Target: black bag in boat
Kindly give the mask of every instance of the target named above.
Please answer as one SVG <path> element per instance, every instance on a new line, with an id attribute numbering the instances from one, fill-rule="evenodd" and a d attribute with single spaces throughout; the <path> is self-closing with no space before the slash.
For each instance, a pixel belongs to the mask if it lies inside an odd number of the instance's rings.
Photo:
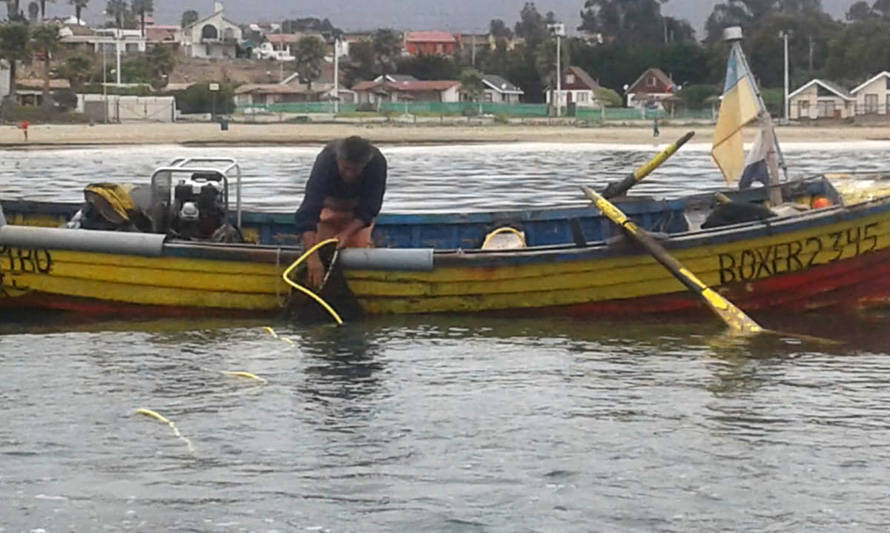
<path id="1" fill-rule="evenodd" d="M 361 316 L 361 309 L 357 299 L 349 288 L 342 268 L 339 261 L 331 262 L 335 250 L 333 246 L 325 246 L 317 252 L 327 272 L 327 279 L 318 295 L 336 311 L 344 322 L 354 320 Z M 332 322 L 333 318 L 326 310 L 313 299 L 292 288 L 286 309 L 287 316 L 293 320 L 304 323 Z M 307 270 L 303 264 L 293 274 L 293 279 L 305 287 Z"/>

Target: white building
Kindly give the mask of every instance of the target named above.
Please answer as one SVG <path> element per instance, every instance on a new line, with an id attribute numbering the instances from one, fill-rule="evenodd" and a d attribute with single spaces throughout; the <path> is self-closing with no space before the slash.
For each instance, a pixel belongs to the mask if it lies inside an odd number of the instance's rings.
<path id="1" fill-rule="evenodd" d="M 883 71 L 863 83 L 852 90 L 851 94 L 855 99 L 856 115 L 871 114 L 890 114 L 890 72 Z"/>
<path id="2" fill-rule="evenodd" d="M 856 98 L 841 87 L 827 80 L 819 79 L 813 79 L 788 95 L 789 106 L 789 116 L 790 120 L 808 119 L 812 120 L 826 118 L 842 119 L 851 117 L 856 113 L 855 104 Z"/>
<path id="3" fill-rule="evenodd" d="M 214 13 L 182 29 L 180 41 L 186 56 L 196 58 L 236 58 L 237 45 L 242 39 L 242 32 L 239 26 L 225 17 L 225 13 L 222 3 L 217 1 L 214 8 Z"/>

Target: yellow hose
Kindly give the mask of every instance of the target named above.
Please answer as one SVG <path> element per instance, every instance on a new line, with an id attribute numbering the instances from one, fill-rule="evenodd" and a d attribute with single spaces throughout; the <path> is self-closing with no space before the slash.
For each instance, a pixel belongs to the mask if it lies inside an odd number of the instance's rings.
<path id="1" fill-rule="evenodd" d="M 171 429 L 176 437 L 183 441 L 187 446 L 190 453 L 195 454 L 195 449 L 191 441 L 180 433 L 179 429 L 175 425 L 174 423 L 155 411 L 145 408 L 138 408 L 135 412 L 142 415 L 148 416 L 168 425 Z"/>
<path id="2" fill-rule="evenodd" d="M 282 275 L 283 280 L 292 287 L 302 292 L 313 299 L 323 307 L 334 319 L 338 325 L 342 325 L 343 321 L 334 309 L 318 295 L 306 288 L 292 281 L 289 277 L 290 273 L 308 257 L 322 247 L 328 244 L 338 242 L 336 238 L 331 238 L 318 243 L 305 252 L 292 264 L 286 269 Z"/>

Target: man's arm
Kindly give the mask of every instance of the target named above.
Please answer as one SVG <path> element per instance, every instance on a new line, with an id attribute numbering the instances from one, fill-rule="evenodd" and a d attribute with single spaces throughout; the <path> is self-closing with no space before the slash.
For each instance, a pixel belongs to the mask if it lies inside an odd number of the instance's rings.
<path id="1" fill-rule="evenodd" d="M 355 211 L 355 215 L 357 219 L 364 223 L 359 229 L 370 225 L 380 212 L 386 187 L 387 173 L 387 162 L 384 156 L 378 151 L 376 156 L 370 161 L 364 171 L 362 186 L 362 193 Z"/>
<path id="2" fill-rule="evenodd" d="M 301 235 L 304 250 L 308 250 L 317 243 L 317 225 L 324 201 L 326 182 L 330 175 L 330 158 L 327 150 L 323 150 L 317 157 L 308 180 L 303 200 L 295 215 L 296 234 Z M 311 287 L 316 288 L 321 284 L 324 274 L 324 269 L 317 252 L 307 258 L 308 282 Z"/>

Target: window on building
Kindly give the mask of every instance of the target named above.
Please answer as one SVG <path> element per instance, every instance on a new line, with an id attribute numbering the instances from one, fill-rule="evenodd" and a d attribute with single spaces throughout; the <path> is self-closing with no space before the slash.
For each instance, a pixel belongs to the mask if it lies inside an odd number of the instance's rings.
<path id="1" fill-rule="evenodd" d="M 885 78 L 886 86 L 885 86 L 887 90 L 890 90 L 890 76 L 886 76 Z"/>
<path id="2" fill-rule="evenodd" d="M 878 113 L 878 94 L 865 94 L 865 113 Z"/>
<path id="3" fill-rule="evenodd" d="M 574 84 L 575 82 L 575 75 L 571 73 L 570 73 L 566 75 L 565 79 L 567 84 Z"/>
<path id="4" fill-rule="evenodd" d="M 798 106 L 798 118 L 809 118 L 809 100 L 800 100 L 797 102 Z"/>
<path id="5" fill-rule="evenodd" d="M 487 102 L 492 102 L 493 100 L 493 96 L 492 92 L 488 91 L 486 91 L 484 95 L 484 101 Z"/>
<path id="6" fill-rule="evenodd" d="M 822 117 L 829 118 L 834 116 L 835 110 L 835 102 L 831 100 L 824 100 L 818 102 L 818 117 Z"/>
<path id="7" fill-rule="evenodd" d="M 650 76 L 648 79 L 648 86 L 651 87 L 655 87 L 657 83 L 657 81 L 655 77 L 654 76 Z"/>
<path id="8" fill-rule="evenodd" d="M 589 101 L 589 93 L 585 92 L 580 92 L 576 93 L 576 99 L 578 103 L 588 103 Z"/>

